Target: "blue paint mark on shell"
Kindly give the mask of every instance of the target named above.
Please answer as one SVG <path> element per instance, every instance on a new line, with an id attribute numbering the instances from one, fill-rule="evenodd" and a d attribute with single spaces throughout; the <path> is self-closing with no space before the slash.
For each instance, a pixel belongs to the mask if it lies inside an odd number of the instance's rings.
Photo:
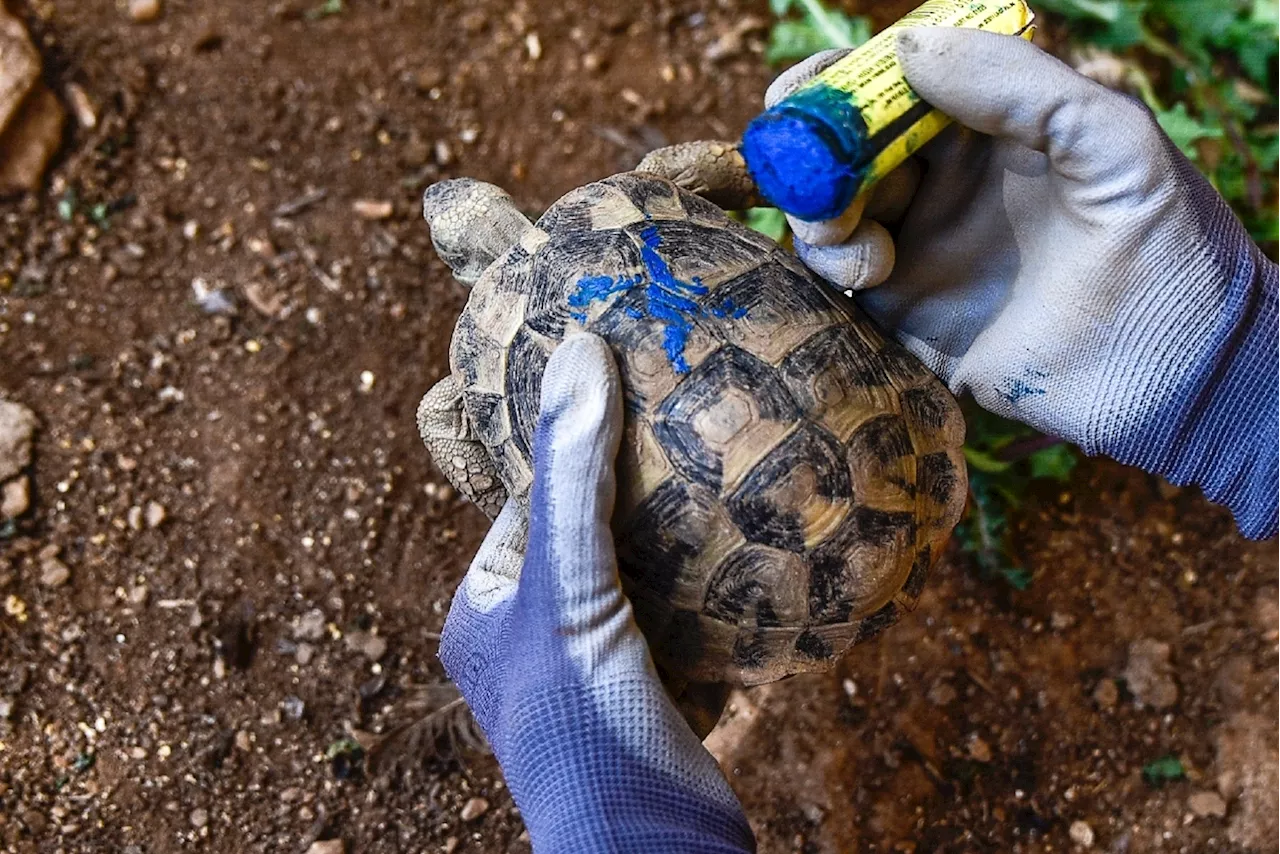
<path id="1" fill-rule="evenodd" d="M 599 275 L 582 277 L 568 299 L 571 318 L 584 325 L 587 319 L 586 310 L 592 303 L 603 301 L 616 294 L 644 284 L 645 309 L 630 307 L 626 309 L 628 316 L 639 320 L 647 316 L 663 323 L 663 348 L 676 374 L 686 374 L 690 369 L 684 354 L 695 320 L 700 317 L 730 318 L 737 319 L 748 317 L 747 309 L 737 306 L 731 299 L 703 308 L 696 298 L 708 295 L 709 290 L 697 276 L 687 282 L 676 277 L 665 260 L 657 251 L 661 245 L 661 236 L 656 226 L 649 226 L 641 231 L 641 257 L 645 273 L 617 278 Z"/>

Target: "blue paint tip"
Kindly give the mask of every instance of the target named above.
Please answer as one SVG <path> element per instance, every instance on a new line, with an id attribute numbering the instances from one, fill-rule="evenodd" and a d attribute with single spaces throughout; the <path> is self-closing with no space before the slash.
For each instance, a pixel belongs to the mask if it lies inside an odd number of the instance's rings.
<path id="1" fill-rule="evenodd" d="M 752 176 L 765 199 L 788 214 L 810 222 L 838 216 L 853 200 L 859 189 L 868 152 L 866 127 L 860 114 L 847 95 L 822 83 L 803 88 L 754 119 L 743 134 L 741 152 Z"/>

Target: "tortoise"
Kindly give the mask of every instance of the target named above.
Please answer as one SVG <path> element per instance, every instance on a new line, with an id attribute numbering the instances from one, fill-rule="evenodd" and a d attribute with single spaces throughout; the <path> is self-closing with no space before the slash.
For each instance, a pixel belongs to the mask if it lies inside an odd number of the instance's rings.
<path id="1" fill-rule="evenodd" d="M 604 337 L 619 364 L 624 396 L 624 425 L 613 528 L 623 585 L 669 689 L 697 683 L 752 685 L 831 667 L 847 648 L 880 632 L 916 603 L 927 573 L 962 512 L 968 485 L 961 448 L 966 430 L 958 405 L 944 385 L 900 345 L 883 335 L 853 301 L 806 269 L 792 253 L 724 213 L 756 204 L 753 184 L 733 144 L 701 141 L 657 150 L 636 168 L 570 191 L 532 224 L 499 187 L 462 177 L 433 184 L 424 194 L 424 212 L 437 253 L 471 291 L 450 343 L 450 373 L 425 395 L 418 410 L 419 429 L 432 457 L 459 491 L 493 519 L 508 499 L 525 500 L 532 483 L 532 435 L 538 414 L 540 381 L 549 355 L 566 334 L 583 329 Z"/>

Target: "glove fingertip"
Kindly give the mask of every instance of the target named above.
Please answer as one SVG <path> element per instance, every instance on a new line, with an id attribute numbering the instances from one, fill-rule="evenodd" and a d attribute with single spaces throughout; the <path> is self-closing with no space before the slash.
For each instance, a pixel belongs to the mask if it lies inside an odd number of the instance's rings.
<path id="1" fill-rule="evenodd" d="M 882 284 L 891 274 L 895 259 L 895 248 L 891 236 L 883 226 L 872 220 L 863 220 L 849 240 L 836 246 L 812 246 L 796 240 L 797 253 L 803 263 L 821 277 L 842 290 L 856 291 Z"/>

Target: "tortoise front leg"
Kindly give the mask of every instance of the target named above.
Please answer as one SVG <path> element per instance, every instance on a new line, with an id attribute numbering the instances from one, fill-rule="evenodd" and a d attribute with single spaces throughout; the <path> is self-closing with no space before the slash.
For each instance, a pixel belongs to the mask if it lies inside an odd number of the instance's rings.
<path id="1" fill-rule="evenodd" d="M 727 210 L 743 210 L 761 205 L 762 200 L 736 143 L 705 140 L 681 143 L 652 151 L 641 162 L 634 171 L 652 174 L 672 181 L 682 188 L 698 195 Z"/>
<path id="2" fill-rule="evenodd" d="M 507 499 L 507 493 L 487 448 L 476 438 L 463 404 L 461 389 L 454 375 L 449 375 L 432 387 L 421 400 L 417 412 L 419 432 L 432 458 L 452 485 L 491 519 L 497 517 Z"/>

